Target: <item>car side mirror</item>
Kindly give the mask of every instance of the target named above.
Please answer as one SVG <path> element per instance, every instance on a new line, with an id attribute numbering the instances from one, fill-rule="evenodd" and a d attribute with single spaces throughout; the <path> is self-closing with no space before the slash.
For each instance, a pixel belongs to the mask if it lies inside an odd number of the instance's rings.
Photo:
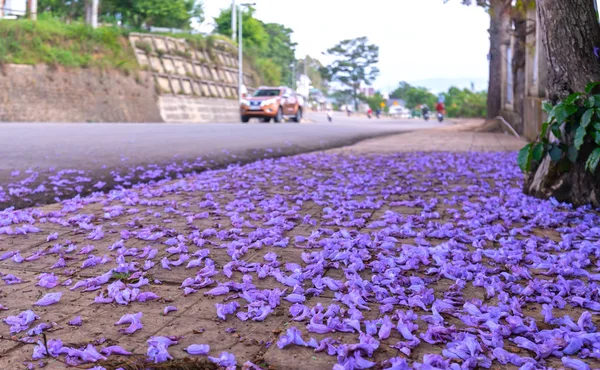
<path id="1" fill-rule="evenodd" d="M 287 94 L 284 94 L 282 97 L 285 99 L 289 98 L 291 96 Z"/>

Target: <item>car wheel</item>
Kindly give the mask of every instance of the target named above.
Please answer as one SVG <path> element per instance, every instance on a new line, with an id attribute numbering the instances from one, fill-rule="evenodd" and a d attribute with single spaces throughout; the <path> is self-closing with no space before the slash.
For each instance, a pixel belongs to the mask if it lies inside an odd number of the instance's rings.
<path id="1" fill-rule="evenodd" d="M 245 116 L 241 116 L 241 121 L 244 123 L 248 123 L 250 118 L 251 117 Z"/>
<path id="2" fill-rule="evenodd" d="M 298 108 L 297 112 L 294 118 L 293 119 L 294 122 L 299 123 L 301 122 L 302 116 L 302 109 L 300 108 Z"/>
<path id="3" fill-rule="evenodd" d="M 282 108 L 280 106 L 275 117 L 274 118 L 274 122 L 278 123 L 282 122 L 283 116 Z"/>
<path id="4" fill-rule="evenodd" d="M 269 117 L 263 117 L 261 121 L 265 123 L 269 123 L 271 120 L 271 118 Z"/>

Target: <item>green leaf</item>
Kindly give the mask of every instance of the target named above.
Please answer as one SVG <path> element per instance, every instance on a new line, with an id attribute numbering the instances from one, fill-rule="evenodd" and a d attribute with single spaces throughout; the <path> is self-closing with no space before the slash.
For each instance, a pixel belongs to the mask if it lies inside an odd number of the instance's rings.
<path id="1" fill-rule="evenodd" d="M 594 141 L 597 145 L 600 145 L 600 131 L 595 131 L 593 132 L 592 133 L 592 137 Z"/>
<path id="2" fill-rule="evenodd" d="M 596 148 L 590 155 L 587 160 L 586 163 L 586 169 L 593 173 L 594 173 L 600 161 L 600 148 Z"/>
<path id="3" fill-rule="evenodd" d="M 591 94 L 592 91 L 595 87 L 600 86 L 600 82 L 594 82 L 586 85 L 585 91 L 587 94 Z"/>
<path id="4" fill-rule="evenodd" d="M 577 129 L 575 136 L 575 139 L 574 144 L 577 150 L 579 150 L 583 144 L 587 131 L 585 127 L 581 126 Z"/>
<path id="5" fill-rule="evenodd" d="M 577 163 L 576 162 L 578 155 L 578 151 L 576 147 L 572 145 L 568 148 L 567 154 L 567 158 L 573 163 Z"/>
<path id="6" fill-rule="evenodd" d="M 594 96 L 590 96 L 583 105 L 587 108 L 592 108 L 594 107 L 596 102 L 596 98 Z"/>
<path id="7" fill-rule="evenodd" d="M 577 101 L 583 94 L 578 92 L 570 94 L 565 100 L 565 102 L 567 105 L 571 105 Z"/>
<path id="8" fill-rule="evenodd" d="M 594 109 L 589 109 L 585 111 L 585 112 L 582 116 L 580 123 L 580 126 L 587 128 L 587 127 L 590 123 L 595 111 Z"/>
<path id="9" fill-rule="evenodd" d="M 597 130 L 600 131 L 600 122 L 596 122 L 598 123 L 595 123 L 593 127 Z"/>
<path id="10" fill-rule="evenodd" d="M 561 159 L 563 151 L 562 150 L 559 146 L 555 145 L 553 145 L 549 152 L 550 158 L 551 156 L 552 161 L 557 162 Z"/>
<path id="11" fill-rule="evenodd" d="M 530 161 L 532 153 L 532 145 L 533 144 L 529 143 L 519 151 L 518 156 L 518 164 L 522 171 L 526 172 L 530 170 Z"/>
<path id="12" fill-rule="evenodd" d="M 556 138 L 560 139 L 562 135 L 560 128 L 562 123 L 556 122 L 554 122 L 551 126 L 551 130 L 553 134 Z"/>
<path id="13" fill-rule="evenodd" d="M 534 145 L 532 151 L 532 157 L 534 160 L 540 162 L 543 157 L 543 156 L 545 153 L 545 149 L 543 144 L 542 143 L 538 143 Z"/>
<path id="14" fill-rule="evenodd" d="M 546 113 L 550 114 L 551 110 L 552 112 L 553 107 L 552 103 L 549 101 L 544 101 L 542 104 L 542 110 Z"/>
<path id="15" fill-rule="evenodd" d="M 550 115 L 550 116 L 555 118 L 557 122 L 562 123 L 566 121 L 571 116 L 577 112 L 578 108 L 576 105 L 567 105 L 562 102 L 555 106 Z"/>
<path id="16" fill-rule="evenodd" d="M 546 138 L 549 124 L 548 122 L 544 122 L 542 125 L 540 136 L 542 139 Z"/>
<path id="17" fill-rule="evenodd" d="M 589 97 L 594 99 L 594 101 L 596 107 L 600 107 L 600 94 L 599 94 Z"/>

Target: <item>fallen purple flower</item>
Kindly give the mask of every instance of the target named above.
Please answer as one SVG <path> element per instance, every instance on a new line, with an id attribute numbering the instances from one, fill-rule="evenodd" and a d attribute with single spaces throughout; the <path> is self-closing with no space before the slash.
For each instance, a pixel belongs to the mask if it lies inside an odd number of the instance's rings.
<path id="1" fill-rule="evenodd" d="M 193 344 L 188 346 L 185 350 L 188 354 L 193 355 L 206 355 L 209 353 L 210 349 L 209 345 L 203 344 Z"/>
<path id="2" fill-rule="evenodd" d="M 48 293 L 34 304 L 36 306 L 47 306 L 58 303 L 59 302 L 61 298 L 63 293 L 62 292 L 59 292 L 55 293 Z"/>

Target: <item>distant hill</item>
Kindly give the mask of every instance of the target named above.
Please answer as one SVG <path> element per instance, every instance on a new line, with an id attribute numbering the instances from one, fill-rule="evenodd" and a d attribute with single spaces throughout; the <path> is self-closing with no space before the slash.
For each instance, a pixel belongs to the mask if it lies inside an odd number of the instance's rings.
<path id="1" fill-rule="evenodd" d="M 412 81 L 406 81 L 414 86 L 420 86 L 425 87 L 429 89 L 434 93 L 438 93 L 447 91 L 450 87 L 454 86 L 460 88 L 466 88 L 470 89 L 473 82 L 476 91 L 480 91 L 487 90 L 488 84 L 488 80 L 485 78 L 433 78 L 431 79 L 420 80 Z"/>

